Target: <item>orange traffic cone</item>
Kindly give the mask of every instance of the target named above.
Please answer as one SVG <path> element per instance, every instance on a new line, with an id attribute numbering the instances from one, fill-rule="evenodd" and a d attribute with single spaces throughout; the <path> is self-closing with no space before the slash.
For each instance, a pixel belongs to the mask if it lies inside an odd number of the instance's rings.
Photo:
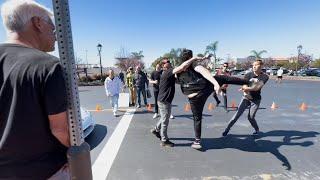
<path id="1" fill-rule="evenodd" d="M 191 110 L 191 107 L 189 103 L 185 105 L 184 111 L 187 112 Z"/>
<path id="2" fill-rule="evenodd" d="M 236 102 L 233 100 L 231 103 L 231 107 L 232 109 L 236 109 L 237 107 Z"/>
<path id="3" fill-rule="evenodd" d="M 100 105 L 96 105 L 96 111 L 102 111 L 102 106 Z"/>
<path id="4" fill-rule="evenodd" d="M 303 102 L 300 106 L 299 109 L 302 111 L 306 111 L 308 107 L 307 108 L 307 104 Z"/>
<path id="5" fill-rule="evenodd" d="M 278 104 L 277 106 L 274 101 L 271 106 L 271 109 L 274 110 L 278 108 Z"/>
<path id="6" fill-rule="evenodd" d="M 147 107 L 147 111 L 151 111 L 150 112 L 152 111 L 152 107 L 151 104 L 148 104 Z"/>
<path id="7" fill-rule="evenodd" d="M 209 103 L 208 108 L 209 111 L 211 111 L 216 107 L 211 103 Z"/>

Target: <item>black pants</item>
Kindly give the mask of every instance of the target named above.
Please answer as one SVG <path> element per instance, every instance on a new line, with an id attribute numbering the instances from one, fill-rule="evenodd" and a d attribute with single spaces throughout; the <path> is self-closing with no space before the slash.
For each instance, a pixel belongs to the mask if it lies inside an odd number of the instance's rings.
<path id="1" fill-rule="evenodd" d="M 224 107 L 226 111 L 228 107 L 227 100 L 227 91 L 228 90 L 224 89 L 221 91 L 223 92 L 224 106 Z"/>
<path id="2" fill-rule="evenodd" d="M 154 105 L 155 110 L 155 114 L 156 112 L 158 115 L 159 111 L 158 104 L 158 99 L 159 91 L 154 91 L 155 107 Z"/>
<path id="3" fill-rule="evenodd" d="M 195 138 L 197 139 L 201 139 L 201 131 L 202 121 L 202 117 L 204 106 L 208 97 L 209 97 L 214 90 L 214 88 L 212 84 L 208 84 L 207 87 L 206 87 L 199 91 L 197 95 L 191 98 L 189 98 L 189 102 L 191 107 L 191 110 L 193 114 L 194 124 Z M 241 78 L 230 76 L 220 75 L 216 75 L 215 78 L 219 84 L 220 85 L 227 84 L 231 84 L 240 85 L 249 84 L 249 81 Z"/>

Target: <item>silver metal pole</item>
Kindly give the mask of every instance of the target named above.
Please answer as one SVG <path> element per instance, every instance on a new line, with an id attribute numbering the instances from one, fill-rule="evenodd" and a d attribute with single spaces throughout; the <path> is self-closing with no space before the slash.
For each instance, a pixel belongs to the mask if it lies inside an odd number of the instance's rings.
<path id="1" fill-rule="evenodd" d="M 92 178 L 91 164 L 90 151 L 90 147 L 84 140 L 82 128 L 82 124 L 80 110 L 80 105 L 77 82 L 76 79 L 76 73 L 75 64 L 72 34 L 70 19 L 69 5 L 68 0 L 52 0 L 53 5 L 56 28 L 56 33 L 58 44 L 59 50 L 59 54 L 62 66 L 64 70 L 64 76 L 66 84 L 68 97 L 68 110 L 69 126 L 70 142 L 71 146 L 68 151 L 67 155 L 72 178 L 76 180 L 91 180 Z"/>

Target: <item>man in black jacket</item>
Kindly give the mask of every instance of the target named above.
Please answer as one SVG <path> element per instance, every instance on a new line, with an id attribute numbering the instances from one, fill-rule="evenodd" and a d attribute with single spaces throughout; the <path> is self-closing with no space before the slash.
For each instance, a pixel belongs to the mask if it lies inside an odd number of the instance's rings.
<path id="1" fill-rule="evenodd" d="M 135 75 L 134 79 L 137 93 L 138 99 L 138 101 L 137 108 L 141 108 L 141 94 L 143 95 L 144 103 L 146 107 L 147 105 L 146 88 L 148 88 L 148 84 L 149 84 L 146 74 L 142 71 L 140 66 L 137 66 L 136 69 Z"/>

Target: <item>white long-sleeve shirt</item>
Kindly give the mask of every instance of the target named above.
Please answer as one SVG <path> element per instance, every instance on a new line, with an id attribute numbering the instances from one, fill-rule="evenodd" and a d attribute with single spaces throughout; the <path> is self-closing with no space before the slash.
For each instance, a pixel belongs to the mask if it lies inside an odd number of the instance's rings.
<path id="1" fill-rule="evenodd" d="M 116 95 L 120 93 L 121 89 L 123 86 L 123 84 L 119 77 L 115 76 L 113 79 L 113 80 L 109 77 L 106 78 L 104 83 L 106 92 L 107 97 L 108 96 L 112 96 Z"/>

